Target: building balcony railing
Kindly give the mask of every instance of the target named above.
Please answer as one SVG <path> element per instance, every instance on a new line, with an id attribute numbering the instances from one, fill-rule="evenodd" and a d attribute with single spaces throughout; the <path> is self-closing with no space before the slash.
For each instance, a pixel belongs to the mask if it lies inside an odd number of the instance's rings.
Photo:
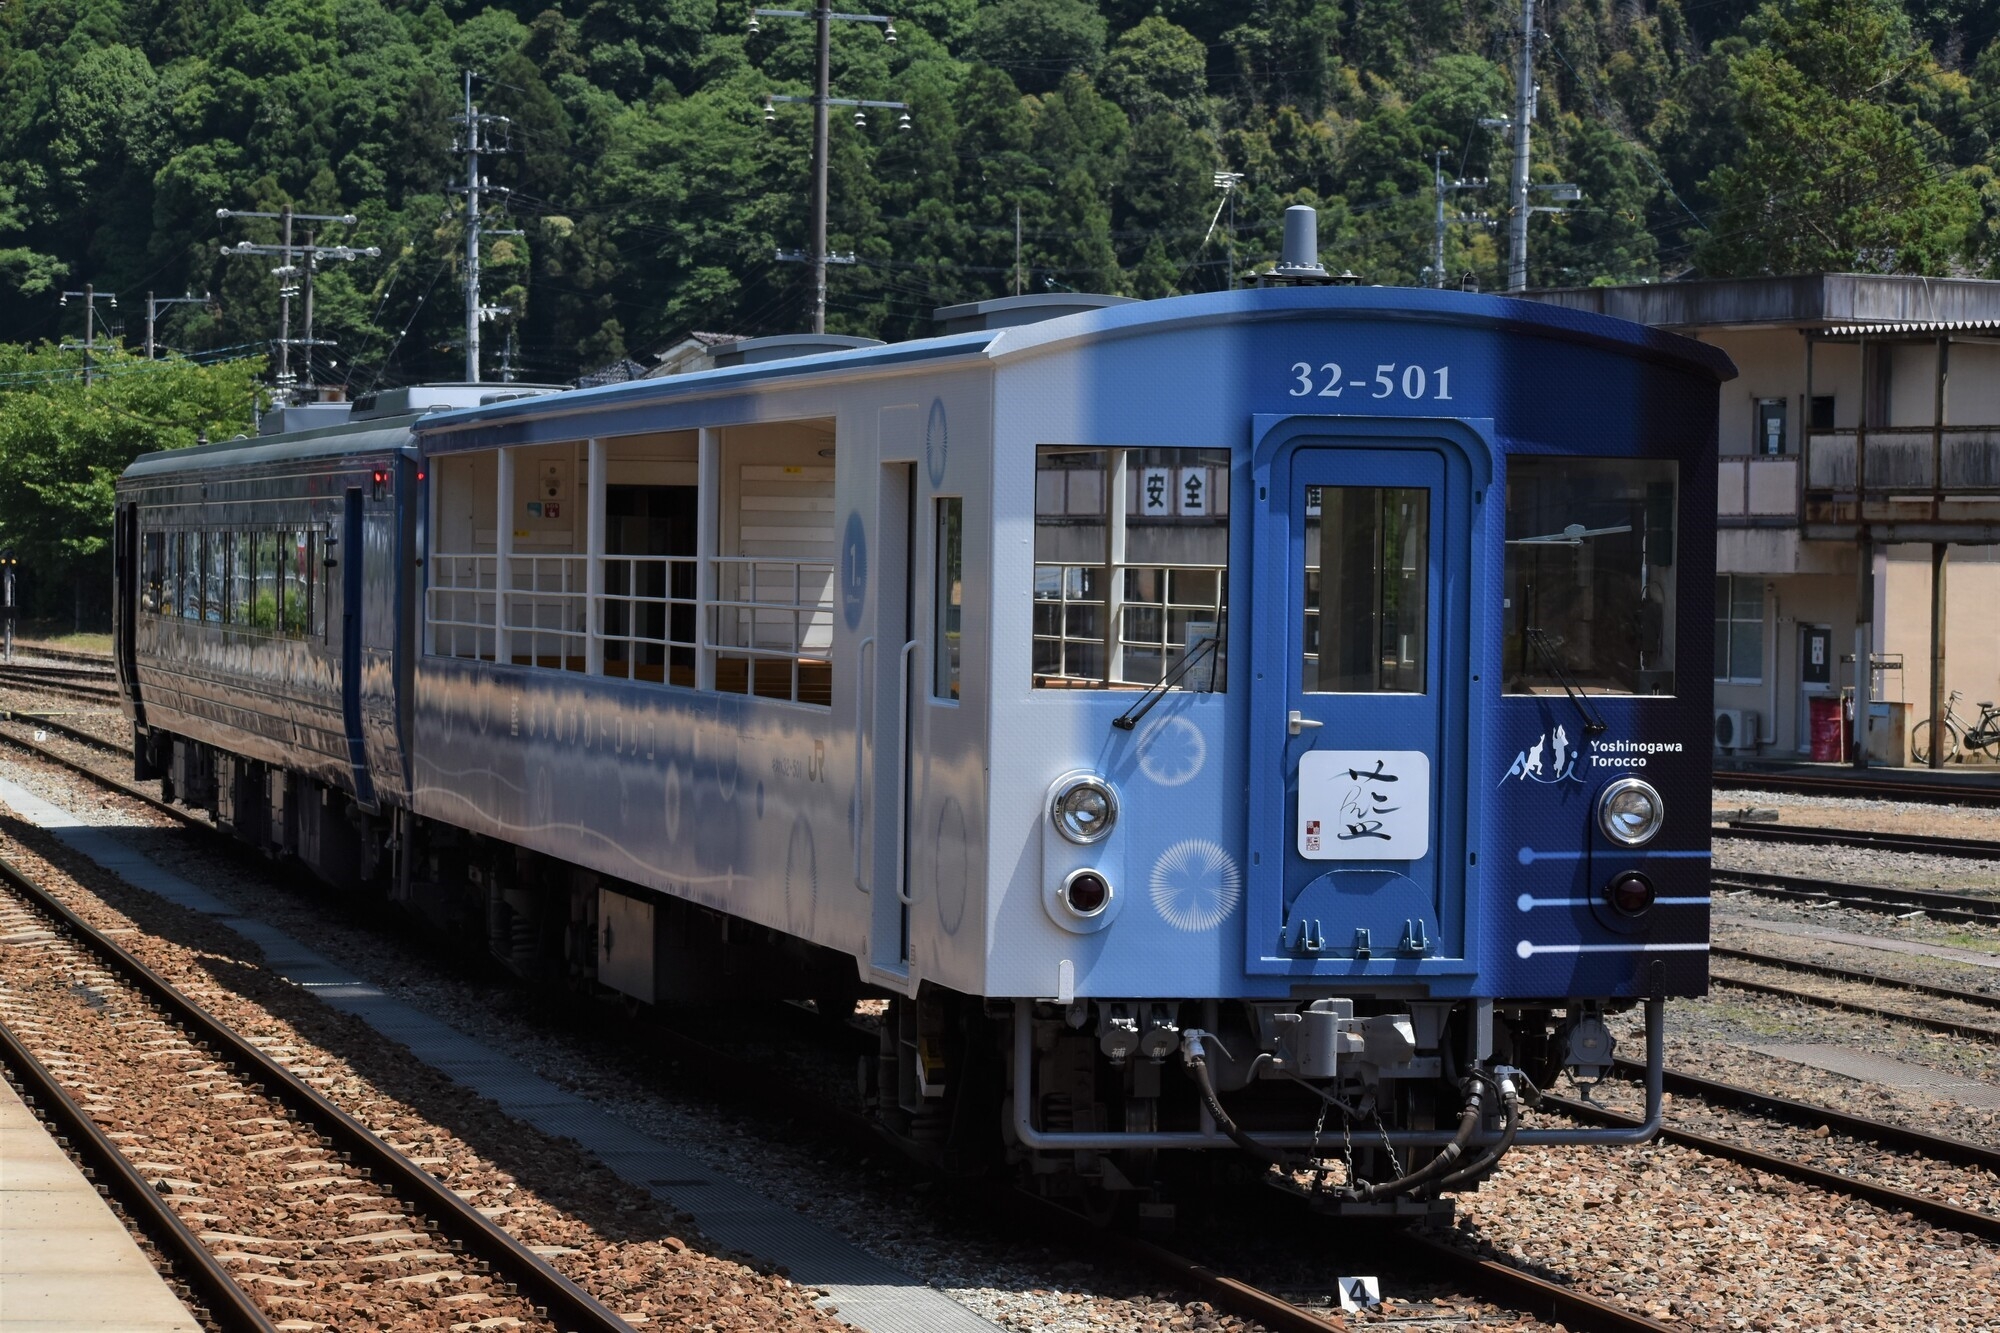
<path id="1" fill-rule="evenodd" d="M 1870 428 L 1865 434 L 1851 430 L 1815 431 L 1807 438 L 1805 455 L 1735 456 L 1718 459 L 1717 525 L 1727 528 L 1799 528 L 1811 540 L 1853 540 L 1866 528 L 1872 538 L 1889 541 L 2000 542 L 2000 425 L 1983 426 Z"/>

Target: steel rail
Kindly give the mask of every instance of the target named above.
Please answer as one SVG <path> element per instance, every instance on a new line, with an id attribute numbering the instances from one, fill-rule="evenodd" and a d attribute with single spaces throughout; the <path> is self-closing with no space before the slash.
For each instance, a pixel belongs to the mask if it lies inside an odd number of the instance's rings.
<path id="1" fill-rule="evenodd" d="M 2000 842 L 1978 839 L 1906 834 L 1817 826 L 1798 826 L 1732 819 L 1714 827 L 1713 837 L 1790 844 L 1840 846 L 1904 853 L 1915 853 L 1977 859 L 2000 859 Z"/>
<path id="2" fill-rule="evenodd" d="M 1710 945 L 1711 958 L 1723 958 L 1859 984 L 1877 985 L 1986 1008 L 2000 1008 L 2000 993 L 1986 993 L 1970 991 L 1827 963 L 1821 963 L 1717 945 Z"/>
<path id="3" fill-rule="evenodd" d="M 1836 1132 L 1894 1150 L 1912 1153 L 1952 1164 L 1981 1167 L 2000 1174 L 2000 1148 L 1876 1120 L 1671 1069 L 1665 1073 L 1666 1088 L 1677 1095 L 1692 1096 L 1726 1108 L 1742 1110 L 1800 1128 L 1815 1129 L 1823 1125 Z M 1644 1076 L 1644 1066 L 1621 1057 L 1613 1062 L 1615 1074 L 1629 1082 Z"/>
<path id="4" fill-rule="evenodd" d="M 113 659 L 109 653 L 56 647 L 17 638 L 15 644 L 16 654 L 67 662 L 80 663 L 99 666 L 106 670 L 112 669 Z"/>
<path id="5" fill-rule="evenodd" d="M 101 687 L 74 680 L 52 678 L 20 674 L 17 668 L 0 667 L 0 684 L 9 684 L 21 689 L 60 694 L 97 701 L 118 701 L 123 697 L 113 685 Z M 108 682 L 112 677 L 102 676 Z"/>
<path id="6" fill-rule="evenodd" d="M 1156 1242 L 1106 1228 L 1067 1207 L 1009 1186 L 992 1186 L 985 1195 L 994 1208 L 1035 1227 L 1060 1230 L 1078 1245 L 1107 1247 L 1132 1265 L 1152 1271 L 1176 1286 L 1196 1291 L 1223 1311 L 1286 1333 L 1326 1333 L 1329 1325 L 1324 1315 L 1203 1265 Z M 1395 1230 L 1393 1244 L 1381 1261 L 1408 1268 L 1407 1243 L 1419 1244 L 1432 1264 L 1448 1266 L 1467 1287 L 1490 1301 L 1562 1321 L 1576 1333 L 1667 1333 L 1670 1327 L 1612 1303 L 1412 1231 Z M 767 1068 L 747 1065 L 677 1028 L 657 1027 L 686 1069 L 705 1069 L 723 1093 L 755 1101 L 796 1097 L 798 1089 Z M 831 1106 L 822 1108 L 817 1124 L 867 1152 L 899 1146 L 865 1115 Z M 1299 1224 L 1320 1228 L 1339 1245 L 1352 1249 L 1355 1235 L 1338 1220 L 1312 1211 L 1302 1196 L 1274 1190 L 1274 1203 L 1295 1209 Z M 877 1035 L 849 1027 L 838 1030 L 841 1037 L 875 1043 Z M 714 1071 L 728 1069 L 726 1086 Z"/>
<path id="7" fill-rule="evenodd" d="M 1730 769 L 1712 771 L 1712 784 L 1715 788 L 1771 791 L 1776 792 L 1870 798 L 1910 802 L 1973 805 L 2000 805 L 2000 783 L 1896 781 L 1813 773 L 1768 772 Z"/>
<path id="8" fill-rule="evenodd" d="M 53 750 L 34 740 L 0 731 L 0 745 L 14 746 L 151 808 L 192 828 L 218 834 L 226 832 L 196 811 L 176 805 L 134 784 L 101 772 L 77 760 Z"/>
<path id="9" fill-rule="evenodd" d="M 1841 998 L 1810 993 L 1774 984 L 1712 972 L 1711 983 L 1762 996 L 1795 1001 L 1818 1007 L 1898 1022 L 1949 1035 L 2000 1044 L 2000 1030 L 1971 1022 L 1908 1012 Z"/>
<path id="10" fill-rule="evenodd" d="M 1712 872 L 1712 887 L 1717 890 L 1745 889 L 1762 895 L 1796 901 L 1828 903 L 1870 911 L 1901 913 L 1920 911 L 1939 919 L 2000 925 L 2000 897 L 1985 898 L 1935 891 L 1825 881 L 1815 878 L 1718 868 Z"/>
<path id="11" fill-rule="evenodd" d="M 625 1321 L 348 1114 L 202 1008 L 116 942 L 101 934 L 1 856 L 0 879 L 59 925 L 136 990 L 159 1006 L 199 1044 L 210 1047 L 267 1095 L 289 1107 L 362 1170 L 365 1177 L 386 1185 L 438 1225 L 454 1246 L 482 1258 L 563 1329 L 607 1333 L 635 1333 Z"/>
<path id="12" fill-rule="evenodd" d="M 1859 1179 L 1734 1142 L 1669 1126 L 1660 1135 L 1665 1141 L 1829 1191 L 1846 1194 L 1890 1211 L 1902 1211 L 1941 1227 L 1990 1240 L 2000 1240 L 2000 1216 L 1978 1212 L 1942 1200 Z M 1615 1125 L 1636 1124 L 1636 1118 L 1593 1104 L 1545 1094 L 1543 1102 L 1578 1118 Z"/>
<path id="13" fill-rule="evenodd" d="M 100 1194 L 122 1206 L 126 1226 L 138 1230 L 152 1243 L 174 1278 L 185 1284 L 194 1316 L 226 1333 L 277 1333 L 275 1326 L 153 1186 L 138 1171 L 81 1106 L 4 1024 L 0 1024 L 0 1059 L 31 1110 L 46 1118 L 59 1146 L 73 1154 Z"/>
<path id="14" fill-rule="evenodd" d="M 0 720 L 17 722 L 53 732 L 82 745 L 113 755 L 131 756 L 130 745 L 114 741 L 59 721 L 53 715 L 33 710 L 19 710 L 0 708 Z"/>
<path id="15" fill-rule="evenodd" d="M 1467 1252 L 1423 1232 L 1412 1230 L 1399 1235 L 1397 1242 L 1420 1251 L 1433 1262 L 1453 1269 L 1468 1283 L 1498 1298 L 1495 1302 L 1516 1306 L 1573 1330 L 1602 1330 L 1606 1333 L 1662 1333 L 1672 1327 L 1615 1304 L 1540 1277 L 1504 1263 Z"/>
<path id="16" fill-rule="evenodd" d="M 101 668 L 72 665 L 54 665 L 17 661 L 0 664 L 0 674 L 32 678 L 39 677 L 98 680 L 111 682 L 115 679 L 113 670 L 108 662 Z"/>

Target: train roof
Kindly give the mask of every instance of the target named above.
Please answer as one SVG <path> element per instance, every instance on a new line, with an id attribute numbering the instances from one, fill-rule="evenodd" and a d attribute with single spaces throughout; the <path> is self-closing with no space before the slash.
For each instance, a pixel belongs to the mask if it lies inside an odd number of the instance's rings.
<path id="1" fill-rule="evenodd" d="M 415 444 L 409 428 L 418 418 L 414 415 L 355 423 L 341 423 L 285 435 L 244 437 L 189 448 L 149 452 L 136 458 L 123 473 L 125 479 L 143 479 L 219 467 L 233 468 L 327 457 L 411 449 Z"/>
<path id="2" fill-rule="evenodd" d="M 490 447 L 532 424 L 561 418 L 599 417 L 589 428 L 617 434 L 646 427 L 610 418 L 658 405 L 736 393 L 758 386 L 833 376 L 868 376 L 975 363 L 995 364 L 1067 350 L 1078 345 L 1193 328 L 1335 316 L 1481 328 L 1592 346 L 1723 381 L 1736 377 L 1735 364 L 1719 348 L 1614 317 L 1516 298 L 1411 288 L 1301 286 L 1243 290 L 1127 303 L 1027 324 L 642 380 L 428 415 L 413 427 L 432 451 Z"/>

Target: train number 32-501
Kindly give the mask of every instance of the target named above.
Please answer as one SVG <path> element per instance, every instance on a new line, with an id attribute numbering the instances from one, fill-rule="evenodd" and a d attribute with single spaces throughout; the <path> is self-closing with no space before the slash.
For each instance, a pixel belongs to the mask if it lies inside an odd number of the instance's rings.
<path id="1" fill-rule="evenodd" d="M 1312 396 L 1338 398 L 1348 389 L 1368 391 L 1367 397 L 1384 400 L 1398 395 L 1407 400 L 1451 401 L 1450 366 L 1428 369 L 1416 364 L 1399 366 L 1394 363 L 1377 364 L 1372 378 L 1348 378 L 1341 364 L 1332 362 L 1323 363 L 1315 368 L 1310 362 L 1293 363 L 1291 374 L 1296 386 L 1288 391 L 1292 397 Z"/>

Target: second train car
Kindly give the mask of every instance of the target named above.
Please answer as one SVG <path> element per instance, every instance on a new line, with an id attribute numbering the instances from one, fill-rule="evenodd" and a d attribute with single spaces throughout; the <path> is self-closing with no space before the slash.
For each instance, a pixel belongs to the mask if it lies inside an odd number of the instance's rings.
<path id="1" fill-rule="evenodd" d="M 1103 1204 L 1156 1197 L 1162 1160 L 1195 1149 L 1295 1167 L 1352 1152 L 1325 1200 L 1348 1212 L 1422 1212 L 1483 1176 L 1510 1142 L 1632 1142 L 1657 1128 L 1664 1002 L 1706 990 L 1713 477 L 1718 385 L 1735 372 L 1716 350 L 1636 325 L 1524 301 L 1419 290 L 1293 285 L 1147 302 L 1019 297 L 950 311 L 944 336 L 793 357 L 766 343 L 701 373 L 368 420 L 140 459 L 119 483 L 120 657 L 142 774 L 335 881 L 368 882 L 522 972 L 648 1003 L 796 995 L 843 1014 L 864 994 L 890 999 L 868 1095 L 897 1132 L 959 1162 L 1012 1164 Z M 1630 1132 L 1527 1123 L 1535 1083 L 1610 1071 L 1616 1011 L 1644 1008 L 1649 1125 Z"/>

